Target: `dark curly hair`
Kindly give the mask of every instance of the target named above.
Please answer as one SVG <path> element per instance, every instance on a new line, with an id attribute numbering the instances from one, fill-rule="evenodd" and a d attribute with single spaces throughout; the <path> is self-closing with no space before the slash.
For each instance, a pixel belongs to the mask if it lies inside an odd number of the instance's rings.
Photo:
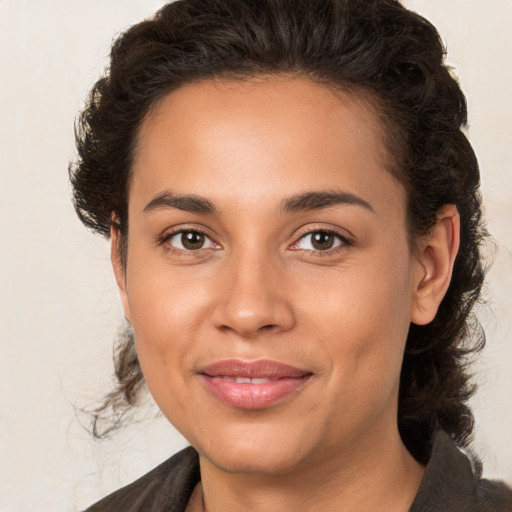
<path id="1" fill-rule="evenodd" d="M 125 241 L 128 233 L 127 197 L 138 129 L 146 115 L 159 99 L 186 83 L 218 77 L 237 80 L 285 73 L 302 76 L 326 85 L 371 98 L 377 109 L 395 174 L 407 190 L 407 219 L 412 247 L 416 237 L 430 231 L 443 204 L 455 204 L 461 217 L 461 245 L 455 264 L 451 284 L 434 320 L 428 326 L 411 324 L 402 367 L 398 418 L 399 430 L 408 449 L 421 462 L 428 458 L 433 431 L 444 428 L 462 446 L 469 444 L 474 420 L 467 403 L 474 390 L 469 380 L 469 356 L 483 347 L 483 336 L 471 312 L 480 295 L 484 274 L 479 248 L 487 233 L 482 225 L 478 162 L 462 129 L 467 123 L 466 99 L 445 60 L 445 50 L 436 30 L 427 20 L 403 7 L 397 0 L 179 0 L 164 7 L 151 18 L 133 26 L 117 38 L 112 47 L 110 65 L 104 77 L 95 84 L 76 127 L 78 159 L 69 166 L 76 210 L 84 225 L 107 237 L 114 221 Z M 114 354 L 118 386 L 95 411 L 93 430 L 98 437 L 120 423 L 113 423 L 101 430 L 101 419 L 111 411 L 120 415 L 136 402 L 143 381 L 132 334 L 119 340 Z"/>

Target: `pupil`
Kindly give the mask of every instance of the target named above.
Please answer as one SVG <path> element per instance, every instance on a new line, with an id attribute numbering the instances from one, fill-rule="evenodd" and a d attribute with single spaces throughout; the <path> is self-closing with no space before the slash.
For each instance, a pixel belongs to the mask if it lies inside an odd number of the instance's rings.
<path id="1" fill-rule="evenodd" d="M 182 244 L 186 249 L 193 250 L 199 249 L 203 246 L 205 237 L 203 234 L 196 232 L 186 232 L 182 234 L 181 239 Z"/>
<path id="2" fill-rule="evenodd" d="M 312 244 L 315 249 L 320 250 L 326 250 L 332 247 L 334 242 L 334 238 L 332 234 L 327 232 L 315 232 L 312 237 Z"/>

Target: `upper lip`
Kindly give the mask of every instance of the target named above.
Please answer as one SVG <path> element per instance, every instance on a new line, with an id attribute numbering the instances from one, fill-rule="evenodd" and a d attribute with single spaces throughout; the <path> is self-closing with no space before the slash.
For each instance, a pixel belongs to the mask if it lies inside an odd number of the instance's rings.
<path id="1" fill-rule="evenodd" d="M 265 378 L 269 379 L 290 378 L 299 378 L 310 374 L 313 372 L 272 360 L 265 360 L 247 361 L 235 359 L 228 359 L 212 363 L 201 368 L 198 373 L 212 377 L 228 377 Z"/>

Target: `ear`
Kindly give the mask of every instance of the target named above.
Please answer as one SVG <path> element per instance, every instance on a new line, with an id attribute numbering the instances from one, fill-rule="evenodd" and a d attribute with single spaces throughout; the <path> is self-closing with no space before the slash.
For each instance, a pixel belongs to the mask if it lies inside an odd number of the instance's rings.
<path id="1" fill-rule="evenodd" d="M 440 304 L 450 284 L 454 264 L 460 242 L 460 218 L 455 205 L 446 205 L 438 213 L 436 223 L 428 234 L 420 238 L 417 244 L 413 274 L 414 284 L 411 317 L 411 322 L 420 325 L 425 325 L 433 320 Z"/>
<path id="2" fill-rule="evenodd" d="M 111 260 L 124 312 L 126 320 L 131 324 L 131 315 L 126 286 L 126 272 L 125 263 L 122 253 L 122 249 L 120 228 L 118 223 L 112 222 L 110 230 L 111 240 Z"/>

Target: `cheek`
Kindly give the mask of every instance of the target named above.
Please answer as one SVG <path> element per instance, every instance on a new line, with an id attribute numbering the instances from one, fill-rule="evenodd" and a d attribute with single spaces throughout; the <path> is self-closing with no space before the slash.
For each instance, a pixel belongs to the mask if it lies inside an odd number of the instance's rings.
<path id="1" fill-rule="evenodd" d="M 318 327 L 329 331 L 333 330 L 338 332 L 341 338 L 346 335 L 352 338 L 365 337 L 365 334 L 373 333 L 379 339 L 378 333 L 381 332 L 383 337 L 389 336 L 390 342 L 403 336 L 404 324 L 407 330 L 410 320 L 411 290 L 412 284 L 409 254 L 403 251 L 387 255 L 381 254 L 362 262 L 356 260 L 348 262 L 346 266 L 329 272 L 319 272 L 309 279 L 296 295 L 304 297 L 303 312 L 313 319 L 318 318 Z"/>
<path id="2" fill-rule="evenodd" d="M 387 394 L 398 382 L 406 339 L 410 323 L 411 297 L 411 284 L 408 253 L 407 249 L 393 258 L 381 256 L 370 264 L 339 272 L 339 276 L 333 276 L 321 288 L 323 292 L 310 295 L 303 313 L 308 322 L 308 330 L 316 333 L 321 352 L 329 355 L 333 380 L 344 392 L 349 391 L 361 399 Z"/>
<path id="3" fill-rule="evenodd" d="M 158 395 L 168 389 L 170 385 L 174 387 L 184 385 L 181 368 L 190 368 L 190 359 L 193 353 L 190 349 L 194 346 L 194 340 L 201 337 L 202 319 L 207 316 L 206 305 L 209 294 L 205 287 L 198 287 L 198 282 L 191 283 L 184 273 L 172 273 L 162 265 L 157 264 L 153 265 L 148 260 L 143 266 L 134 254 L 130 254 L 132 268 L 128 267 L 127 278 L 128 298 L 139 360 L 149 389 L 158 402 Z"/>
<path id="4" fill-rule="evenodd" d="M 170 265 L 166 260 L 162 250 L 148 250 L 143 247 L 139 247 L 134 244 L 128 261 L 127 276 L 127 287 L 129 304 L 134 324 L 145 331 L 154 332 L 163 331 L 170 335 L 176 330 L 183 330 L 192 329 L 197 319 L 198 311 L 202 312 L 209 295 L 207 273 L 205 268 L 177 268 Z M 158 338 L 153 341 L 157 343 L 162 340 Z"/>

